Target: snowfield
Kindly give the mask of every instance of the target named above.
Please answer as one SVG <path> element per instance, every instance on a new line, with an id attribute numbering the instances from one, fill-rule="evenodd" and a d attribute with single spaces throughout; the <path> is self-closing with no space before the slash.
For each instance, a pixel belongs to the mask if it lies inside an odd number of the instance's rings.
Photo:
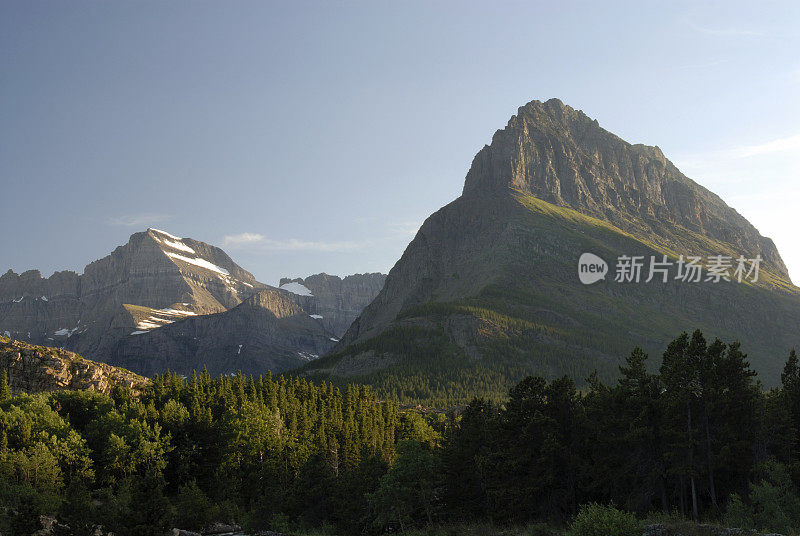
<path id="1" fill-rule="evenodd" d="M 213 271 L 226 276 L 230 275 L 228 271 L 202 258 L 191 258 L 176 253 L 165 251 L 164 253 L 168 256 L 175 259 L 203 268 Z"/>
<path id="2" fill-rule="evenodd" d="M 308 288 L 301 284 L 296 282 L 291 282 L 280 286 L 279 288 L 287 291 L 297 295 L 308 296 L 313 296 L 312 292 Z"/>

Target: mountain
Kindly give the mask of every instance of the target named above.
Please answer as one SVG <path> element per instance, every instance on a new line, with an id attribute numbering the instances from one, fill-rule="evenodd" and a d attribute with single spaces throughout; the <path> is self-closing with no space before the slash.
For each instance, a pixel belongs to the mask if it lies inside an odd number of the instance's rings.
<path id="1" fill-rule="evenodd" d="M 119 339 L 135 330 L 146 331 L 172 322 L 183 317 L 224 311 L 266 287 L 236 264 L 219 248 L 191 239 L 185 239 L 155 229 L 131 235 L 128 243 L 115 249 L 111 254 L 86 266 L 82 275 L 71 272 L 57 272 L 45 280 L 37 270 L 18 275 L 10 271 L 0 277 L 0 332 L 38 344 L 58 344 L 87 355 L 99 356 Z"/>
<path id="2" fill-rule="evenodd" d="M 342 336 L 364 308 L 375 298 L 382 288 L 386 278 L 386 274 L 374 273 L 349 275 L 343 278 L 322 273 L 304 278 L 280 278 L 279 287 L 293 293 L 300 304 L 311 314 L 320 319 L 324 327 L 338 337 Z"/>
<path id="3" fill-rule="evenodd" d="M 262 290 L 228 311 L 207 315 L 193 316 L 154 330 L 121 339 L 108 355 L 108 361 L 150 375 L 168 370 L 186 374 L 204 367 L 213 375 L 241 370 L 245 374 L 261 374 L 267 371 L 280 372 L 297 367 L 320 356 L 333 347 L 337 339 L 302 308 L 288 292 L 270 288 Z"/>
<path id="4" fill-rule="evenodd" d="M 155 228 L 131 235 L 129 241 L 109 255 L 86 266 L 83 273 L 57 272 L 45 279 L 35 269 L 18 275 L 10 270 L 0 277 L 0 334 L 41 345 L 60 346 L 99 361 L 124 366 L 146 375 L 171 370 L 186 374 L 206 364 L 212 373 L 281 371 L 301 365 L 329 350 L 346 328 L 342 322 L 351 321 L 381 288 L 377 283 L 361 282 L 385 276 L 351 276 L 341 279 L 324 275 L 308 277 L 308 281 L 339 281 L 339 285 L 315 286 L 321 297 L 312 299 L 263 284 L 234 262 L 222 249 L 193 239 L 179 237 Z M 338 331 L 331 331 L 315 312 L 318 308 L 333 320 Z"/>
<path id="5" fill-rule="evenodd" d="M 708 336 L 741 341 L 760 377 L 774 385 L 791 346 L 800 346 L 800 289 L 792 285 L 776 246 L 717 196 L 682 174 L 656 146 L 632 145 L 605 130 L 585 114 L 554 99 L 525 104 L 473 159 L 461 196 L 429 217 L 389 274 L 380 295 L 357 318 L 330 355 L 304 367 L 304 375 L 364 381 L 406 399 L 432 399 L 449 402 L 461 401 L 475 394 L 499 395 L 525 374 L 536 373 L 550 378 L 568 374 L 580 381 L 596 369 L 605 380 L 615 377 L 622 359 L 637 344 L 654 354 L 681 331 L 702 328 Z M 707 282 L 707 266 L 698 283 L 675 279 L 679 256 L 700 256 L 707 265 L 711 256 L 761 257 L 759 280 Z M 641 256 L 674 263 L 666 279 L 639 283 L 615 280 L 615 264 L 623 256 Z M 577 266 L 583 253 L 593 253 L 611 265 L 606 277 L 590 286 L 580 283 Z"/>
<path id="6" fill-rule="evenodd" d="M 124 369 L 84 359 L 75 353 L 60 349 L 37 346 L 0 336 L 0 370 L 5 370 L 12 392 L 20 392 L 35 393 L 49 391 L 70 389 L 83 390 L 92 390 L 109 394 L 114 386 L 125 387 L 135 393 L 143 389 L 150 381 Z"/>

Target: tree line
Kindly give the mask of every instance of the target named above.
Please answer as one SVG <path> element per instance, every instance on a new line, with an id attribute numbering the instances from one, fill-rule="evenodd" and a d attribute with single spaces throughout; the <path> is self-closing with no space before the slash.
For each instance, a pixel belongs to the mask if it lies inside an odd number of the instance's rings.
<path id="1" fill-rule="evenodd" d="M 738 343 L 708 342 L 700 332 L 682 334 L 669 344 L 658 367 L 648 365 L 649 357 L 638 347 L 626 358 L 617 381 L 609 386 L 592 373 L 581 391 L 568 376 L 550 381 L 531 375 L 512 388 L 503 402 L 474 398 L 467 406 L 442 413 L 402 409 L 395 400 L 382 398 L 367 386 L 351 385 L 341 388 L 296 377 L 209 376 L 206 370 L 187 379 L 170 373 L 156 378 L 138 398 L 118 387 L 109 395 L 71 391 L 11 396 L 3 371 L 0 380 L 0 506 L 0 533 L 28 535 L 38 529 L 39 514 L 55 515 L 71 534 L 91 534 L 97 524 L 119 535 L 160 534 L 174 526 L 198 530 L 214 521 L 237 522 L 249 529 L 291 530 L 316 527 L 333 534 L 381 534 L 446 523 L 491 522 L 506 526 L 538 522 L 564 528 L 586 504 L 611 505 L 641 517 L 657 513 L 697 520 L 720 520 L 740 526 L 788 532 L 800 524 L 800 433 L 800 367 L 794 350 L 786 362 L 780 388 L 764 391 Z"/>

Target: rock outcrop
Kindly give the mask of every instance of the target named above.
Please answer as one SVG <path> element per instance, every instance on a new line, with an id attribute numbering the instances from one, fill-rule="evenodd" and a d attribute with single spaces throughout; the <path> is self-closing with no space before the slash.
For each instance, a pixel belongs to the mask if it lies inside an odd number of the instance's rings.
<path id="1" fill-rule="evenodd" d="M 0 369 L 7 372 L 9 384 L 13 393 L 25 392 L 34 393 L 61 390 L 92 390 L 108 394 L 116 386 L 121 386 L 131 390 L 135 395 L 148 385 L 149 380 L 124 369 L 103 363 L 99 363 L 85 359 L 78 354 L 60 349 L 33 345 L 0 336 Z"/>
<path id="2" fill-rule="evenodd" d="M 365 307 L 375 298 L 382 288 L 386 278 L 386 274 L 374 273 L 348 275 L 343 278 L 322 273 L 304 278 L 282 278 L 279 283 L 281 287 L 293 292 L 295 298 L 301 306 L 320 320 L 325 328 L 337 337 L 342 336 Z"/>

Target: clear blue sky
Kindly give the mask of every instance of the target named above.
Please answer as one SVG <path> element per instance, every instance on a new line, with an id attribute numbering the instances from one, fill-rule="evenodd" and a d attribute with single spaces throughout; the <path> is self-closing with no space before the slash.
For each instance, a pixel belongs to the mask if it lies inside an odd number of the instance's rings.
<path id="1" fill-rule="evenodd" d="M 264 282 L 275 283 L 281 275 L 303 276 L 322 271 L 337 274 L 389 270 L 426 216 L 459 195 L 472 157 L 524 102 L 555 97 L 599 120 L 601 125 L 631 142 L 658 145 L 686 174 L 713 190 L 776 242 L 797 284 L 800 280 L 799 201 L 800 197 L 800 4 L 796 2 L 386 2 L 37 2 L 0 2 L 0 270 L 39 268 L 46 275 L 57 269 L 78 270 L 149 226 L 223 246 L 234 259 Z"/>

